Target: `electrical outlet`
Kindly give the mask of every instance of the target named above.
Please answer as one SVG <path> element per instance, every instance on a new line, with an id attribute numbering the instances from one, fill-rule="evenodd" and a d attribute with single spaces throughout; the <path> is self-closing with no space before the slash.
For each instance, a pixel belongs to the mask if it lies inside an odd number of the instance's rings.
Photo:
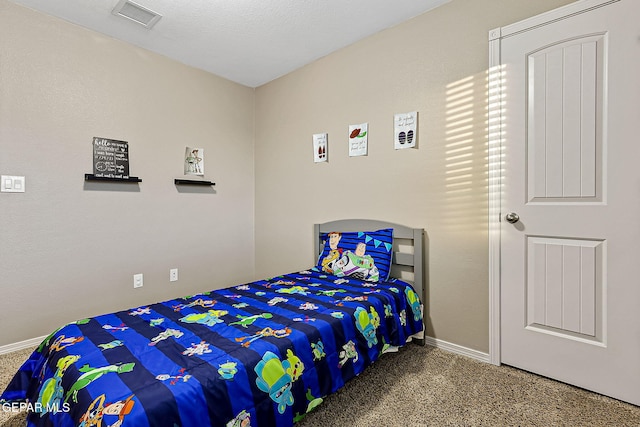
<path id="1" fill-rule="evenodd" d="M 133 286 L 134 288 L 138 288 L 143 286 L 143 274 L 139 273 L 141 274 L 134 274 L 133 279 Z"/>
<path id="2" fill-rule="evenodd" d="M 178 279 L 178 269 L 176 268 L 172 268 L 174 269 L 170 269 L 169 279 L 171 282 L 179 280 Z"/>

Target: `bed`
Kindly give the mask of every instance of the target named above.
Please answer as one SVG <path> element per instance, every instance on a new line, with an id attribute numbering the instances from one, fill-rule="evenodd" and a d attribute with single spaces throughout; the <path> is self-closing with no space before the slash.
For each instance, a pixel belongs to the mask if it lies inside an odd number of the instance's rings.
<path id="1" fill-rule="evenodd" d="M 423 344 L 424 246 L 423 230 L 373 220 L 341 220 L 314 225 L 314 247 L 318 257 L 316 265 L 309 269 L 253 282 L 76 321 L 59 328 L 48 336 L 21 367 L 0 398 L 3 407 L 29 411 L 26 424 L 34 426 L 222 426 L 226 427 L 291 426 L 385 353 L 395 350 L 413 340 Z"/>

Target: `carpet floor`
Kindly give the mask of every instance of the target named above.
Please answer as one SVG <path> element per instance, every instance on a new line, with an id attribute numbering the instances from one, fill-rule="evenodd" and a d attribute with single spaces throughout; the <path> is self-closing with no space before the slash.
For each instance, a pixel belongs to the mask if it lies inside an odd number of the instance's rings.
<path id="1" fill-rule="evenodd" d="M 495 366 L 427 346 L 423 347 L 411 344 L 396 354 L 385 355 L 374 365 L 335 394 L 326 398 L 324 402 L 295 427 L 351 427 L 502 426 L 541 426 L 593 427 L 597 426 L 640 427 L 640 407 L 628 404 L 507 366 Z M 29 349 L 0 356 L 0 391 L 4 389 L 14 373 L 33 350 Z M 0 411 L 0 427 L 25 426 L 25 413 L 13 414 Z"/>

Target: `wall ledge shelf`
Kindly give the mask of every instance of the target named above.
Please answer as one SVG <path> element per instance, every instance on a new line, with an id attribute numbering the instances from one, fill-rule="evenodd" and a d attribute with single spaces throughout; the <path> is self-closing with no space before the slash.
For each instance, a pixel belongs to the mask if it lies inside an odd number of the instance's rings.
<path id="1" fill-rule="evenodd" d="M 98 181 L 111 182 L 134 183 L 138 183 L 143 181 L 140 178 L 131 176 L 128 178 L 122 178 L 100 177 L 96 176 L 93 174 L 85 174 L 85 181 Z"/>
<path id="2" fill-rule="evenodd" d="M 195 180 L 179 179 L 175 179 L 174 181 L 175 185 L 190 185 L 211 186 L 215 186 L 215 183 L 211 182 L 212 181 Z"/>

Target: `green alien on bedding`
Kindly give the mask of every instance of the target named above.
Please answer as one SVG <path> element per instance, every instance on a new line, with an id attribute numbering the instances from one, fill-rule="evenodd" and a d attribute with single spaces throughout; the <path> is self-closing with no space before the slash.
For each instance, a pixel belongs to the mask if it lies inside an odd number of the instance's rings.
<path id="1" fill-rule="evenodd" d="M 281 414 L 283 414 L 287 406 L 292 406 L 294 402 L 294 398 L 291 390 L 293 382 L 297 380 L 304 370 L 304 366 L 299 358 L 289 349 L 287 352 L 287 359 L 281 360 L 274 353 L 267 351 L 260 362 L 259 361 L 254 370 L 258 376 L 256 379 L 256 384 L 261 391 L 268 393 L 273 402 L 278 404 L 277 410 Z"/>
<path id="2" fill-rule="evenodd" d="M 356 321 L 356 328 L 360 331 L 367 341 L 368 347 L 370 348 L 377 344 L 378 340 L 376 336 L 376 330 L 380 324 L 380 317 L 372 305 L 370 308 L 370 314 L 364 308 L 360 307 L 357 308 L 354 313 L 354 317 Z"/>
<path id="3" fill-rule="evenodd" d="M 414 320 L 419 321 L 422 317 L 421 309 L 420 304 L 418 297 L 414 291 L 408 287 L 405 290 L 405 294 L 413 312 L 414 316 Z"/>

